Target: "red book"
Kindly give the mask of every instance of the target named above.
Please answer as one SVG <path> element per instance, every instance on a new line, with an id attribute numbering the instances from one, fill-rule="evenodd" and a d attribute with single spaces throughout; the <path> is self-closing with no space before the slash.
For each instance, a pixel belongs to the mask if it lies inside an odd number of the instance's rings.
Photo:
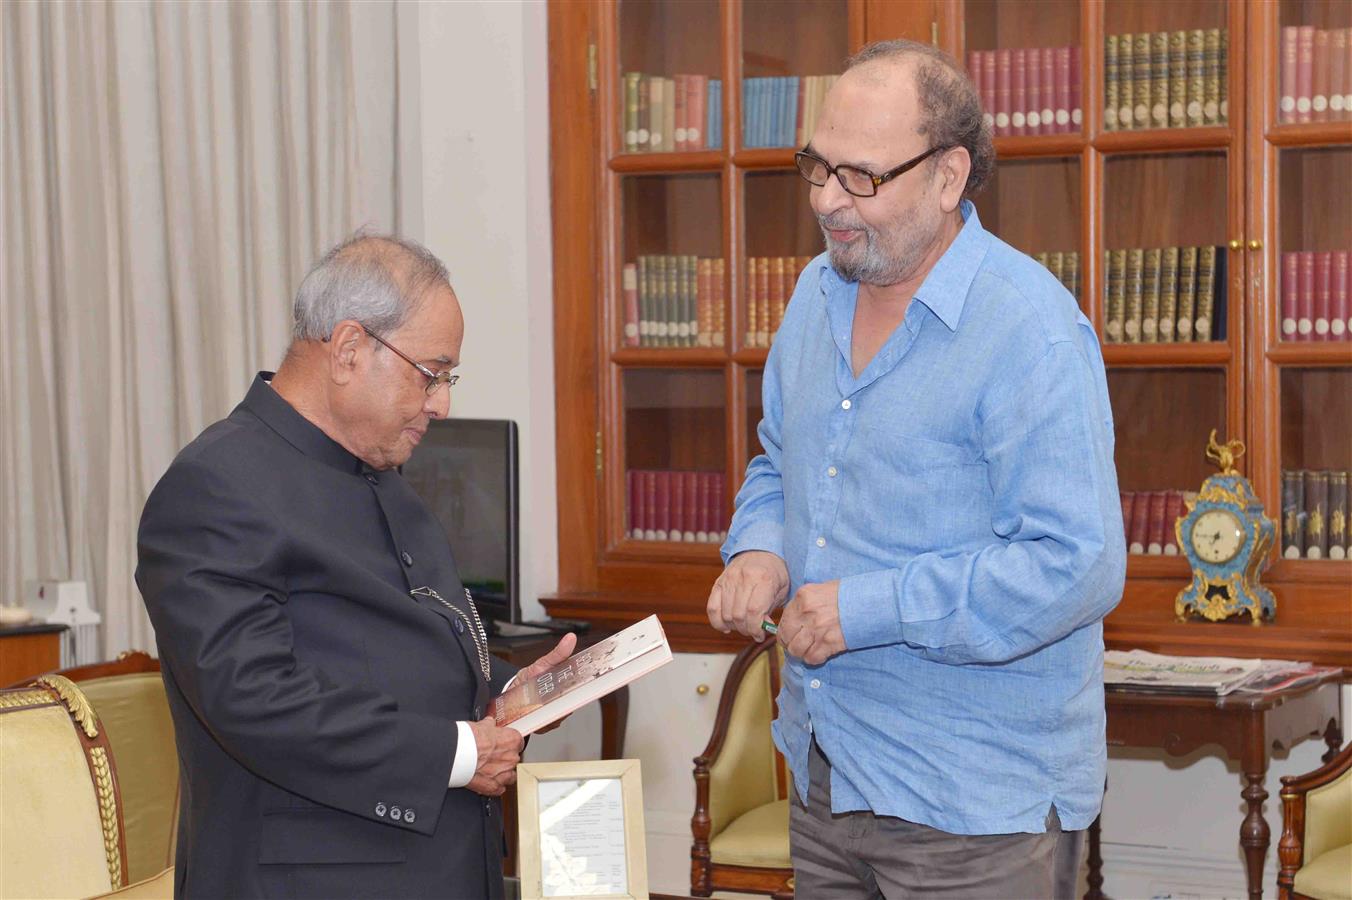
<path id="1" fill-rule="evenodd" d="M 1059 47 L 1054 50 L 1053 98 L 1054 133 L 1065 133 L 1071 131 L 1070 122 L 1070 47 Z"/>
<path id="2" fill-rule="evenodd" d="M 1026 134 L 1035 135 L 1043 133 L 1041 112 L 1042 106 L 1042 48 L 1030 48 L 1025 51 L 1027 73 L 1026 78 L 1026 96 L 1025 129 Z"/>
<path id="3" fill-rule="evenodd" d="M 656 471 L 647 470 L 643 472 L 643 488 L 646 499 L 644 505 L 643 540 L 656 540 L 657 530 L 657 514 L 658 480 Z"/>
<path id="4" fill-rule="evenodd" d="M 687 80 L 690 92 L 687 102 L 688 121 L 687 126 L 687 142 L 691 150 L 700 150 L 707 148 L 707 136 L 704 132 L 704 127 L 707 116 L 708 75 L 693 75 Z"/>
<path id="5" fill-rule="evenodd" d="M 673 138 L 675 151 L 683 151 L 689 149 L 687 136 L 688 116 L 687 102 L 688 98 L 687 75 L 677 74 L 674 78 L 675 94 L 673 99 L 674 103 L 674 126 Z"/>
<path id="6" fill-rule="evenodd" d="M 1315 254 L 1314 275 L 1313 327 L 1314 333 L 1312 339 L 1318 341 L 1327 341 L 1331 339 L 1330 330 L 1331 295 L 1331 252 L 1319 252 Z"/>
<path id="7" fill-rule="evenodd" d="M 682 523 L 683 541 L 692 542 L 696 540 L 699 523 L 698 513 L 700 496 L 698 481 L 698 472 L 684 472 L 682 476 L 682 482 L 685 499 L 684 507 L 685 517 Z"/>
<path id="8" fill-rule="evenodd" d="M 1308 341 L 1313 339 L 1313 307 L 1315 287 L 1315 276 L 1314 253 L 1302 250 L 1299 255 L 1299 269 L 1297 299 L 1297 340 Z"/>
<path id="9" fill-rule="evenodd" d="M 667 539 L 674 542 L 684 541 L 683 532 L 686 514 L 685 505 L 684 473 L 679 471 L 673 471 L 669 473 L 670 490 L 670 509 L 668 521 L 668 532 Z"/>
<path id="10" fill-rule="evenodd" d="M 1294 251 L 1282 252 L 1281 267 L 1280 328 L 1280 340 L 1290 341 L 1297 340 L 1297 311 L 1299 254 Z"/>
<path id="11" fill-rule="evenodd" d="M 1027 131 L 1027 91 L 1028 69 L 1026 49 L 1018 48 L 1011 51 L 1011 73 L 1010 114 L 1011 126 L 1010 133 L 1014 135 L 1025 135 Z"/>
<path id="12" fill-rule="evenodd" d="M 1162 555 L 1165 541 L 1165 526 L 1166 492 L 1162 491 L 1151 491 L 1149 497 L 1149 501 L 1146 552 L 1152 555 Z"/>
<path id="13" fill-rule="evenodd" d="M 996 96 L 995 135 L 1002 136 L 1011 134 L 1012 70 L 1011 50 L 998 48 L 995 52 L 996 66 Z"/>
<path id="14" fill-rule="evenodd" d="M 1330 93 L 1329 100 L 1330 110 L 1329 119 L 1334 120 L 1342 120 L 1352 114 L 1348 107 L 1348 47 L 1348 29 L 1333 29 L 1330 36 Z"/>
<path id="15" fill-rule="evenodd" d="M 1330 46 L 1330 31 L 1323 29 L 1317 29 L 1314 34 L 1312 87 L 1311 100 L 1311 117 L 1313 121 L 1327 121 L 1329 117 L 1329 99 L 1331 69 Z"/>
<path id="16" fill-rule="evenodd" d="M 981 68 L 981 51 L 969 50 L 967 59 L 968 61 L 967 65 L 969 77 L 975 82 L 978 81 Z"/>
<path id="17" fill-rule="evenodd" d="M 714 482 L 715 520 L 718 525 L 719 543 L 726 539 L 729 521 L 729 514 L 724 501 L 724 484 L 725 478 L 722 473 L 713 473 Z"/>
<path id="18" fill-rule="evenodd" d="M 1131 527 L 1133 502 L 1135 495 L 1133 492 L 1119 492 L 1122 512 L 1124 534 L 1128 533 Z"/>
<path id="19" fill-rule="evenodd" d="M 672 501 L 672 480 L 670 471 L 661 470 L 656 472 L 655 539 L 661 541 L 670 540 Z"/>
<path id="20" fill-rule="evenodd" d="M 985 61 L 989 51 L 979 51 L 973 50 L 968 53 L 968 70 L 973 83 L 977 89 L 981 104 L 984 120 L 988 126 L 993 126 L 993 109 L 992 98 L 988 96 L 987 89 L 984 79 Z"/>
<path id="21" fill-rule="evenodd" d="M 1352 339 L 1352 300 L 1349 296 L 1349 256 L 1349 251 L 1334 252 L 1332 269 L 1331 332 L 1334 340 L 1345 340 Z"/>
<path id="22" fill-rule="evenodd" d="M 1279 119 L 1283 122 L 1295 121 L 1296 111 L 1298 27 L 1294 26 L 1286 26 L 1281 29 L 1280 60 L 1281 70 L 1279 100 Z"/>
<path id="23" fill-rule="evenodd" d="M 628 263 L 622 267 L 622 292 L 624 304 L 624 310 L 623 341 L 625 346 L 638 346 L 640 342 L 638 290 L 638 280 L 636 264 Z"/>
<path id="24" fill-rule="evenodd" d="M 705 499 L 705 528 L 710 542 L 718 542 L 720 526 L 718 521 L 721 499 L 718 493 L 715 473 L 707 472 L 701 474 Z"/>
<path id="25" fill-rule="evenodd" d="M 1045 134 L 1055 133 L 1059 130 L 1056 124 L 1055 106 L 1056 106 L 1054 87 L 1057 67 L 1054 48 L 1042 48 L 1041 89 L 1040 133 Z"/>
<path id="26" fill-rule="evenodd" d="M 982 51 L 982 71 L 981 90 L 983 107 L 986 112 L 986 121 L 993 135 L 995 133 L 997 104 L 996 87 L 996 51 Z"/>
<path id="27" fill-rule="evenodd" d="M 641 539 L 641 515 L 642 493 L 640 489 L 641 479 L 640 473 L 631 469 L 626 471 L 627 525 L 625 536 L 634 539 Z"/>
<path id="28" fill-rule="evenodd" d="M 689 485 L 693 498 L 693 526 L 695 530 L 695 541 L 703 543 L 708 541 L 707 517 L 708 513 L 708 500 L 705 482 L 705 473 L 695 472 L 690 474 Z"/>
<path id="29" fill-rule="evenodd" d="M 1142 554 L 1146 551 L 1150 497 L 1149 492 L 1135 492 L 1132 510 L 1132 522 L 1128 533 L 1129 537 L 1129 553 Z"/>
<path id="30" fill-rule="evenodd" d="M 1165 555 L 1178 555 L 1182 550 L 1177 541 L 1176 522 L 1184 515 L 1185 509 L 1184 499 L 1182 493 L 1178 491 L 1169 491 L 1166 496 L 1165 515 L 1165 537 L 1163 551 Z"/>
<path id="31" fill-rule="evenodd" d="M 1081 99 L 1081 80 L 1080 49 L 1077 45 L 1070 47 L 1070 131 L 1078 133 L 1081 129 L 1082 118 Z"/>
<path id="32" fill-rule="evenodd" d="M 1296 101 L 1296 122 L 1311 122 L 1312 101 L 1314 36 L 1314 26 L 1299 26 L 1297 46 Z"/>

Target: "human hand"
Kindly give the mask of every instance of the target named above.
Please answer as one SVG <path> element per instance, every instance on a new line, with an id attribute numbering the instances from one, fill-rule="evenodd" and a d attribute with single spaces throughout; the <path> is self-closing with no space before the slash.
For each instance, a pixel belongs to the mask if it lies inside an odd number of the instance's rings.
<path id="1" fill-rule="evenodd" d="M 711 590 L 706 609 L 711 625 L 725 634 L 735 630 L 759 642 L 767 635 L 760 625 L 769 611 L 783 601 L 787 594 L 789 579 L 786 564 L 778 555 L 765 551 L 745 551 L 734 556 L 717 580 Z"/>
<path id="2" fill-rule="evenodd" d="M 568 633 L 563 636 L 554 648 L 531 664 L 519 671 L 515 678 L 519 683 L 534 679 L 548 670 L 568 659 L 574 652 L 578 637 L 573 633 Z M 555 729 L 569 717 L 565 716 L 539 729 L 535 733 L 546 733 Z"/>
<path id="3" fill-rule="evenodd" d="M 803 585 L 788 605 L 779 623 L 778 638 L 787 653 L 800 658 L 809 665 L 819 665 L 831 657 L 847 649 L 840 624 L 838 600 L 839 580 L 823 583 Z"/>
<path id="4" fill-rule="evenodd" d="M 500 796 L 516 779 L 516 769 L 524 743 L 524 738 L 514 728 L 499 728 L 491 716 L 468 724 L 474 735 L 478 753 L 478 760 L 475 772 L 466 788 L 485 796 Z"/>

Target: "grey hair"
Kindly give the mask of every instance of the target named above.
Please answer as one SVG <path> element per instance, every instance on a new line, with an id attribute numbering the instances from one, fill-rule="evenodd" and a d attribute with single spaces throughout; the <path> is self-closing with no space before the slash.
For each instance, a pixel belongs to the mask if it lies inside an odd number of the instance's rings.
<path id="1" fill-rule="evenodd" d="M 419 243 L 405 238 L 360 231 L 327 252 L 304 278 L 296 294 L 293 307 L 293 340 L 323 340 L 330 337 L 335 327 L 344 320 L 355 320 L 376 334 L 385 335 L 398 329 L 414 314 L 429 291 L 439 286 L 450 287 L 447 269 L 439 259 Z"/>
<path id="2" fill-rule="evenodd" d="M 978 195 L 994 173 L 996 156 L 990 127 L 983 117 L 979 94 L 969 77 L 948 54 L 930 45 L 903 38 L 871 43 L 846 60 L 846 70 L 877 61 L 900 61 L 916 58 L 915 81 L 923 118 L 918 128 L 920 134 L 930 136 L 930 146 L 964 147 L 970 156 L 971 166 L 963 196 L 970 199 Z M 939 156 L 930 159 L 937 166 Z"/>

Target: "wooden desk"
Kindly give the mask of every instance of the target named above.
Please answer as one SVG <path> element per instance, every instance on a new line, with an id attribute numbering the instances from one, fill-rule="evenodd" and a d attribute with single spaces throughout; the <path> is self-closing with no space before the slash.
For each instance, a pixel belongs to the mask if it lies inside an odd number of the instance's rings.
<path id="1" fill-rule="evenodd" d="M 1248 893 L 1251 900 L 1261 899 L 1263 867 L 1271 833 L 1261 807 L 1268 794 L 1264 784 L 1273 746 L 1288 748 L 1307 737 L 1322 735 L 1329 750 L 1322 758 L 1329 761 L 1342 744 L 1339 698 L 1341 675 L 1335 672 L 1318 681 L 1292 689 L 1260 695 L 1233 695 L 1222 698 L 1110 690 L 1106 693 L 1108 746 L 1158 748 L 1173 756 L 1183 756 L 1205 745 L 1218 745 L 1225 757 L 1240 761 L 1243 798 L 1247 809 L 1238 830 L 1245 857 Z M 1103 900 L 1099 824 L 1096 819 L 1089 831 L 1089 867 L 1087 900 Z"/>
<path id="2" fill-rule="evenodd" d="M 67 629 L 66 624 L 30 623 L 22 625 L 0 628 L 0 685 L 12 685 L 61 667 L 60 648 L 61 636 Z"/>

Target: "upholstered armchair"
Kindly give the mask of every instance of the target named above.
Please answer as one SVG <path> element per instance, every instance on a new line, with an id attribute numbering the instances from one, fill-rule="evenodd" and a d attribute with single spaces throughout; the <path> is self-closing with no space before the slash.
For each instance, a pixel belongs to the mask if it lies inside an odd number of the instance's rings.
<path id="1" fill-rule="evenodd" d="M 114 756 L 97 716 L 81 690 L 63 676 L 45 675 L 19 688 L 0 690 L 0 798 L 0 898 L 86 897 L 122 887 L 126 884 L 125 839 Z"/>
<path id="2" fill-rule="evenodd" d="M 1278 847 L 1279 862 L 1278 885 L 1280 898 L 1317 898 L 1321 900 L 1352 900 L 1352 742 L 1322 766 L 1306 775 L 1282 777 L 1283 830 Z"/>
<path id="3" fill-rule="evenodd" d="M 127 880 L 130 884 L 154 877 L 173 864 L 178 808 L 179 771 L 173 728 L 158 660 L 141 651 L 124 652 L 116 661 L 77 667 L 57 673 L 77 683 L 100 719 L 117 762 L 125 831 Z"/>
<path id="4" fill-rule="evenodd" d="M 778 897 L 793 897 L 792 870 L 789 852 L 789 810 L 787 774 L 784 763 L 773 744 L 770 729 L 779 688 L 782 654 L 776 641 L 768 640 L 747 647 L 736 656 L 723 687 L 712 736 L 702 754 L 695 759 L 696 804 L 692 824 L 691 894 L 706 897 L 719 890 L 769 894 Z"/>

